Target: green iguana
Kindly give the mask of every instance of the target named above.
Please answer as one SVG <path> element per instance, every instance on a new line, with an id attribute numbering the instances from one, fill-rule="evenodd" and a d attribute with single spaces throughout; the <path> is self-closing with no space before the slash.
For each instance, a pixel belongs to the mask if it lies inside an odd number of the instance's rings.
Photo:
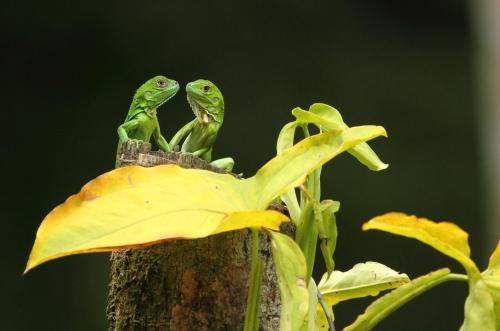
<path id="1" fill-rule="evenodd" d="M 135 93 L 126 118 L 123 124 L 118 127 L 118 132 L 119 140 L 115 166 L 118 166 L 119 155 L 123 143 L 128 140 L 135 140 L 149 142 L 152 135 L 154 140 L 161 150 L 167 151 L 171 150 L 169 144 L 161 134 L 157 114 L 157 108 L 159 107 L 175 95 L 179 89 L 179 85 L 175 80 L 169 79 L 163 76 L 157 76 L 143 83 Z"/>
<path id="2" fill-rule="evenodd" d="M 177 132 L 170 142 L 170 146 L 174 147 L 178 145 L 183 138 L 187 137 L 181 147 L 181 151 L 187 153 L 191 153 L 200 157 L 215 166 L 226 170 L 231 171 L 234 165 L 234 161 L 231 157 L 220 159 L 211 162 L 212 155 L 212 148 L 218 132 L 222 125 L 224 117 L 224 100 L 222 94 L 215 84 L 207 80 L 200 79 L 193 82 L 188 83 L 186 87 L 187 97 L 189 103 L 196 117 L 194 120 L 188 123 Z"/>

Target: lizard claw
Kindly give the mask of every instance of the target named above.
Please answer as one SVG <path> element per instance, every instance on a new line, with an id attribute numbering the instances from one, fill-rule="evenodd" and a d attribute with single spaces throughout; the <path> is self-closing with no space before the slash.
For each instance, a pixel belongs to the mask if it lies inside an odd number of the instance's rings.
<path id="1" fill-rule="evenodd" d="M 135 150 L 135 151 L 139 150 L 140 146 L 144 144 L 144 141 L 136 139 L 128 139 L 124 141 L 122 145 L 123 146 L 122 149 L 124 151 L 130 151 Z"/>
<path id="2" fill-rule="evenodd" d="M 144 143 L 142 140 L 134 139 L 129 139 L 127 140 L 129 148 L 133 148 L 138 149 L 140 145 Z"/>

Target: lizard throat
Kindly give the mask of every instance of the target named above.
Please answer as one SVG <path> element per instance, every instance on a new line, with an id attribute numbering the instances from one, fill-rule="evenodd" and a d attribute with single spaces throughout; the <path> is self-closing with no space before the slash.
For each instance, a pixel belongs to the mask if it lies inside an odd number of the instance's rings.
<path id="1" fill-rule="evenodd" d="M 207 111 L 196 102 L 188 97 L 188 102 L 190 105 L 195 115 L 201 123 L 205 124 L 209 124 L 213 121 L 218 122 L 216 115 L 211 113 Z"/>
<path id="2" fill-rule="evenodd" d="M 147 109 L 146 112 L 147 115 L 152 118 L 153 116 L 154 118 L 157 114 L 157 108 L 153 108 L 151 109 Z"/>

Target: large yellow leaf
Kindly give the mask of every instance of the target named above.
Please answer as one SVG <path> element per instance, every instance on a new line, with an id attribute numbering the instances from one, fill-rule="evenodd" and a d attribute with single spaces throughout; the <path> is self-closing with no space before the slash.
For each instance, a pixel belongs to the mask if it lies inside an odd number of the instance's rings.
<path id="1" fill-rule="evenodd" d="M 436 222 L 423 218 L 418 218 L 412 215 L 407 215 L 403 213 L 392 212 L 374 218 L 364 224 L 362 228 L 365 230 L 376 229 L 407 237 L 416 239 L 431 246 L 442 253 L 455 259 L 463 265 L 470 277 L 478 277 L 479 272 L 475 264 L 470 258 L 470 249 L 468 243 L 468 234 L 455 224 L 447 222 Z"/>
<path id="2" fill-rule="evenodd" d="M 45 261 L 70 254 L 139 246 L 177 238 L 199 238 L 221 232 L 252 226 L 264 226 L 275 229 L 279 228 L 279 224 L 287 218 L 276 211 L 254 211 L 240 196 L 242 192 L 242 182 L 229 175 L 221 175 L 203 170 L 183 169 L 174 165 L 165 165 L 151 168 L 135 166 L 120 168 L 100 176 L 82 188 L 80 192 L 49 213 L 38 230 L 36 240 L 29 259 L 26 271 Z"/>
<path id="3" fill-rule="evenodd" d="M 275 211 L 265 211 L 271 201 L 281 193 L 301 184 L 307 174 L 353 144 L 368 140 L 385 133 L 382 127 L 354 127 L 337 136 L 327 133 L 308 138 L 276 157 L 259 170 L 255 176 L 245 180 L 238 180 L 232 176 L 196 169 L 185 169 L 172 165 L 165 165 L 149 168 L 135 166 L 116 169 L 100 176 L 82 188 L 81 192 L 73 196 L 49 213 L 40 226 L 27 266 L 26 271 L 44 262 L 66 255 L 148 245 L 171 239 L 188 239 L 201 238 L 217 233 L 249 227 L 265 227 L 276 230 L 287 217 Z"/>

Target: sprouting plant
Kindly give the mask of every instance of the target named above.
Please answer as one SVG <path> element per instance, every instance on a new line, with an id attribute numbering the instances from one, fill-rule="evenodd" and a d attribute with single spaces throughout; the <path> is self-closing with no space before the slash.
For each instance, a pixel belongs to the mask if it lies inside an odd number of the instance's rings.
<path id="1" fill-rule="evenodd" d="M 467 280 L 470 287 L 470 294 L 465 305 L 465 320 L 462 330 L 494 330 L 499 327 L 500 285 L 500 248 L 495 249 L 486 272 L 481 273 L 470 259 L 466 233 L 451 223 L 435 223 L 402 214 L 392 213 L 375 218 L 365 224 L 364 229 L 377 229 L 415 238 L 428 244 L 461 262 L 465 268 L 467 275 L 451 274 L 448 269 L 441 269 L 411 281 L 407 276 L 376 262 L 359 263 L 346 272 L 336 271 L 333 256 L 336 247 L 337 229 L 335 214 L 340 208 L 339 202 L 327 199 L 321 200 L 321 166 L 345 150 L 372 170 L 381 170 L 387 167 L 365 142 L 386 134 L 381 126 L 358 126 L 349 128 L 343 121 L 338 111 L 326 104 L 313 104 L 307 111 L 296 107 L 292 112 L 296 119 L 284 126 L 278 138 L 277 149 L 278 155 L 260 168 L 254 176 L 240 180 L 232 176 L 194 169 L 183 169 L 174 165 L 165 165 L 149 168 L 135 166 L 119 168 L 101 175 L 84 186 L 81 191 L 50 212 L 41 223 L 25 272 L 44 262 L 67 255 L 139 247 L 168 240 L 201 238 L 223 232 L 246 228 L 252 230 L 253 246 L 245 331 L 258 330 L 259 297 L 262 268 L 258 255 L 258 231 L 267 231 L 269 235 L 282 298 L 280 330 L 313 330 L 334 329 L 334 315 L 331 307 L 342 301 L 369 295 L 375 295 L 384 290 L 395 289 L 374 302 L 347 330 L 369 330 L 400 306 L 431 287 L 448 280 Z M 277 232 L 281 223 L 289 220 L 286 215 L 266 208 L 279 197 L 288 207 L 291 220 L 296 226 L 295 238 Z M 318 240 L 328 270 L 318 283 L 311 277 Z M 305 138 L 294 144 L 296 128 L 302 129 Z M 310 125 L 316 127 L 317 134 L 311 135 Z"/>

